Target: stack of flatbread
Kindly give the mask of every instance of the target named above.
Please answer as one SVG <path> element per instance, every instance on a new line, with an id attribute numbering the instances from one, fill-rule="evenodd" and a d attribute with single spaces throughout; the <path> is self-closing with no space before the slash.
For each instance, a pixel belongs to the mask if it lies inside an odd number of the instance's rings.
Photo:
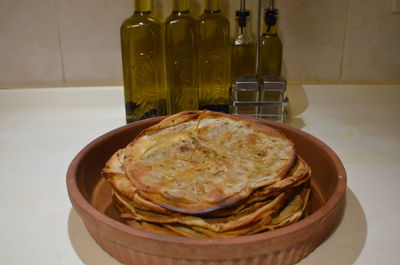
<path id="1" fill-rule="evenodd" d="M 106 164 L 102 174 L 113 188 L 113 202 L 120 212 L 123 220 L 129 225 L 157 233 L 197 238 L 206 237 L 220 238 L 253 234 L 278 228 L 295 222 L 302 218 L 306 211 L 310 190 L 311 170 L 303 159 L 296 153 L 293 143 L 279 131 L 256 121 L 209 111 L 192 111 L 178 113 L 143 131 L 126 147 L 117 151 Z"/>

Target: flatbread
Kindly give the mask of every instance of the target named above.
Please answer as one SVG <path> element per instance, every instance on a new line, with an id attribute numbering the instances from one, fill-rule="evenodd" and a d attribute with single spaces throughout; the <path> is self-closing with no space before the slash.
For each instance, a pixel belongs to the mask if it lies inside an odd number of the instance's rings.
<path id="1" fill-rule="evenodd" d="M 166 235 L 179 235 L 187 237 L 198 238 L 206 237 L 217 238 L 233 237 L 253 234 L 276 229 L 297 222 L 304 215 L 309 197 L 310 189 L 308 182 L 298 187 L 290 192 L 290 199 L 287 199 L 284 205 L 270 205 L 270 209 L 275 207 L 275 210 L 259 215 L 251 220 L 247 218 L 248 222 L 241 222 L 241 225 L 233 229 L 222 230 L 216 231 L 215 227 L 211 226 L 205 223 L 214 224 L 223 223 L 227 224 L 227 219 L 231 224 L 235 223 L 235 219 L 240 215 L 233 215 L 229 218 L 224 218 L 206 219 L 198 223 L 197 217 L 189 216 L 182 218 L 170 218 L 166 216 L 158 217 L 150 214 L 149 216 L 143 218 L 142 213 L 137 214 L 134 210 L 127 208 L 125 202 L 118 201 L 118 204 L 124 218 L 129 219 L 128 224 L 133 227 L 150 231 Z M 260 203 L 255 203 L 254 207 L 246 209 L 248 213 L 260 208 Z"/>
<path id="2" fill-rule="evenodd" d="M 278 131 L 270 127 L 224 114 L 206 111 L 177 114 L 168 118 L 159 124 L 146 130 L 124 150 L 123 164 L 126 174 L 143 197 L 165 208 L 178 212 L 184 213 L 197 214 L 209 212 L 232 205 L 246 197 L 255 189 L 271 184 L 284 176 L 292 165 L 296 157 L 293 143 Z"/>
<path id="3" fill-rule="evenodd" d="M 304 160 L 299 157 L 298 158 L 286 177 L 268 186 L 263 187 L 255 191 L 243 201 L 235 205 L 204 214 L 202 215 L 211 217 L 228 216 L 238 212 L 250 204 L 257 201 L 264 200 L 269 197 L 279 193 L 282 190 L 288 188 L 297 186 L 309 180 L 310 176 L 310 170 Z M 167 214 L 177 214 L 174 212 L 158 205 L 153 202 L 148 200 L 141 195 L 136 188 L 128 178 L 128 177 L 120 173 L 109 173 L 106 177 L 108 182 L 112 185 L 113 189 L 126 198 L 136 208 Z M 115 154 L 118 156 L 118 152 Z"/>
<path id="4" fill-rule="evenodd" d="M 130 212 L 135 219 L 155 223 L 162 223 L 167 224 L 178 223 L 189 226 L 202 227 L 215 232 L 222 232 L 234 230 L 248 225 L 257 221 L 261 218 L 265 218 L 266 214 L 270 216 L 274 215 L 285 205 L 286 201 L 290 196 L 290 192 L 278 194 L 278 196 L 269 202 L 269 200 L 264 203 L 259 203 L 254 207 L 249 206 L 249 209 L 243 211 L 234 215 L 226 217 L 204 218 L 188 215 L 176 215 L 172 216 L 150 211 L 143 210 L 135 207 L 125 198 L 119 194 L 115 193 L 116 198 L 120 204 L 129 212 Z"/>
<path id="5" fill-rule="evenodd" d="M 180 236 L 196 238 L 221 238 L 255 234 L 289 225 L 303 218 L 306 213 L 310 191 L 311 169 L 297 153 L 292 142 L 279 131 L 264 124 L 230 115 L 208 111 L 189 111 L 176 114 L 143 131 L 129 144 L 124 148 L 116 151 L 106 163 L 102 173 L 106 180 L 111 184 L 113 193 L 113 203 L 121 213 L 121 217 L 129 226 L 168 236 Z"/>

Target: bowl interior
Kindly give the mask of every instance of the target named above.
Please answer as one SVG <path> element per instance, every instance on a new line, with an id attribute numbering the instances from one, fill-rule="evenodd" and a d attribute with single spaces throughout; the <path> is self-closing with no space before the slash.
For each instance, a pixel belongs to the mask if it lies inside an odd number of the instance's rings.
<path id="1" fill-rule="evenodd" d="M 101 213 L 116 220 L 119 220 L 117 212 L 112 205 L 111 200 L 111 189 L 100 173 L 105 163 L 115 151 L 126 146 L 138 134 L 144 129 L 160 121 L 163 118 L 159 117 L 130 124 L 112 131 L 96 139 L 86 147 L 77 168 L 76 181 L 79 190 L 85 200 Z M 310 214 L 314 213 L 324 205 L 332 195 L 337 187 L 339 179 L 346 177 L 344 169 L 336 155 L 323 143 L 314 137 L 293 127 L 269 121 L 256 119 L 261 122 L 281 130 L 290 139 L 294 142 L 296 150 L 303 159 L 308 163 L 312 170 L 312 191 L 310 199 Z"/>

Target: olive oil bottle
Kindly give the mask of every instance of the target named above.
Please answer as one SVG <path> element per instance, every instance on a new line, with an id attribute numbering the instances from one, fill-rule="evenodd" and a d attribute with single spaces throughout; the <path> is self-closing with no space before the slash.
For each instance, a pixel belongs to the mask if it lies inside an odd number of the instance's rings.
<path id="1" fill-rule="evenodd" d="M 161 22 L 151 13 L 151 0 L 135 0 L 135 10 L 133 15 L 124 21 L 120 28 L 124 84 L 124 91 L 126 111 L 126 119 L 127 123 L 137 120 L 155 116 L 164 115 L 166 111 L 165 100 L 164 64 L 162 26 Z"/>
<path id="2" fill-rule="evenodd" d="M 189 12 L 189 0 L 173 0 L 173 12 L 168 16 L 165 22 L 165 42 L 166 62 L 167 84 L 167 112 L 171 114 L 186 110 L 193 110 L 199 108 L 199 83 L 198 66 L 199 22 L 193 18 Z"/>
<path id="3" fill-rule="evenodd" d="M 264 24 L 263 26 L 264 28 L 262 36 L 260 37 L 259 70 L 260 76 L 279 77 L 281 75 L 282 55 L 282 43 L 278 35 L 278 28 L 277 24 L 278 16 L 278 10 L 274 8 L 274 1 L 270 0 L 270 5 L 265 11 Z"/>
<path id="4" fill-rule="evenodd" d="M 251 33 L 249 22 L 250 11 L 246 10 L 245 4 L 246 4 L 245 0 L 241 0 L 240 5 L 240 10 L 236 11 L 237 21 L 237 29 L 235 37 L 232 44 L 232 76 L 256 76 L 256 47 L 254 38 Z"/>
<path id="5" fill-rule="evenodd" d="M 200 63 L 199 67 L 200 79 L 200 89 L 199 97 L 200 109 L 206 109 L 223 112 L 228 112 L 229 108 L 229 90 L 231 77 L 230 72 L 230 28 L 229 21 L 223 15 L 220 8 L 221 0 L 205 0 L 205 9 L 203 13 L 200 17 L 200 34 L 199 47 Z"/>

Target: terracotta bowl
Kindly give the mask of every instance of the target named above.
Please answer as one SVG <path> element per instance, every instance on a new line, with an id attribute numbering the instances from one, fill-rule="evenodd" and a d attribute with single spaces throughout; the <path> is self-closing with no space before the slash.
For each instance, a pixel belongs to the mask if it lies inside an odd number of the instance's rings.
<path id="1" fill-rule="evenodd" d="M 93 238 L 103 249 L 120 262 L 127 264 L 144 265 L 158 265 L 167 264 L 174 265 L 185 264 L 234 265 L 261 264 L 265 265 L 290 264 L 295 264 L 305 257 L 327 238 L 339 223 L 344 209 L 344 198 L 346 187 L 346 172 L 341 162 L 334 152 L 325 144 L 311 135 L 290 126 L 269 121 L 254 119 L 260 122 L 282 130 L 294 143 L 299 154 L 308 162 L 313 172 L 311 204 L 311 215 L 296 223 L 283 228 L 254 235 L 225 239 L 194 239 L 182 237 L 166 236 L 132 228 L 120 222 L 114 209 L 111 205 L 111 189 L 101 176 L 100 172 L 104 164 L 115 151 L 127 145 L 143 129 L 160 121 L 161 117 L 133 123 L 114 130 L 98 138 L 86 146 L 72 161 L 67 172 L 67 184 L 69 196 L 74 208 L 81 217 L 87 229 Z"/>

